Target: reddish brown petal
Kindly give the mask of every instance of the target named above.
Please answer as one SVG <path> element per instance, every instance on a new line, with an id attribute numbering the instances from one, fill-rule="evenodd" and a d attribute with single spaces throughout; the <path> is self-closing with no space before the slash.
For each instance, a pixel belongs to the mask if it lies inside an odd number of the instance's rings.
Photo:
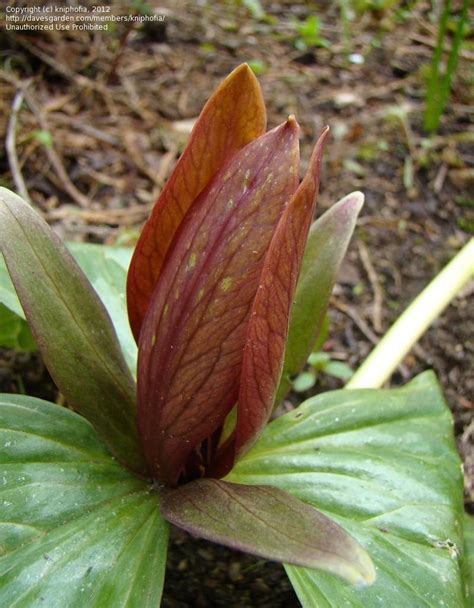
<path id="1" fill-rule="evenodd" d="M 144 316 L 148 308 L 153 290 L 161 271 L 164 259 L 173 238 L 189 207 L 219 168 L 234 154 L 265 131 L 266 119 L 264 103 L 258 82 L 248 65 L 244 64 L 234 70 L 220 85 L 206 104 L 193 130 L 187 147 L 166 184 L 141 234 L 132 259 L 127 282 L 127 301 L 131 328 L 137 342 Z"/>
<path id="2" fill-rule="evenodd" d="M 316 221 L 312 224 L 309 233 L 290 317 L 289 330 L 282 376 L 275 403 L 277 406 L 291 387 L 291 378 L 302 370 L 321 333 L 332 290 L 336 280 L 337 274 L 356 224 L 357 217 L 363 205 L 364 195 L 360 192 L 353 192 L 337 202 Z"/>
<path id="3" fill-rule="evenodd" d="M 260 281 L 259 289 L 252 307 L 251 317 L 248 326 L 238 401 L 238 413 L 234 449 L 237 456 L 251 445 L 257 437 L 270 416 L 281 373 L 288 330 L 288 321 L 309 228 L 312 220 L 319 183 L 321 162 L 324 143 L 329 129 L 327 127 L 319 138 L 312 155 L 309 168 L 301 184 L 283 214 L 266 255 Z"/>
<path id="4" fill-rule="evenodd" d="M 185 217 L 169 252 L 166 263 L 160 276 L 140 335 L 138 377 L 138 424 L 149 466 L 158 478 L 169 485 L 175 484 L 192 450 L 221 426 L 226 415 L 237 400 L 246 328 L 267 250 L 286 203 L 297 188 L 299 155 L 298 150 L 298 127 L 293 117 L 286 123 L 246 146 L 212 180 Z"/>

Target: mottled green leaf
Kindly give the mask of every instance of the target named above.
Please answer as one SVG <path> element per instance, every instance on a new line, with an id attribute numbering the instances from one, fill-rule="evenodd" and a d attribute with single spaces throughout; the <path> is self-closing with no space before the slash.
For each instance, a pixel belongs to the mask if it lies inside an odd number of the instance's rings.
<path id="1" fill-rule="evenodd" d="M 285 492 L 273 487 L 235 484 L 213 479 L 201 479 L 163 493 L 161 507 L 164 518 L 195 535 L 272 560 L 282 561 L 314 568 L 319 568 L 342 577 L 354 584 L 372 583 L 375 575 L 372 562 L 365 551 L 343 529 L 321 513 Z"/>
<path id="2" fill-rule="evenodd" d="M 337 274 L 354 229 L 357 217 L 363 204 L 363 195 L 359 192 L 354 192 L 341 199 L 320 217 L 311 227 L 306 245 L 301 271 L 292 308 L 282 376 L 276 399 L 276 404 L 285 396 L 291 385 L 290 379 L 302 369 L 321 332 L 330 298 Z"/>
<path id="3" fill-rule="evenodd" d="M 167 524 L 160 516 L 157 495 L 142 481 L 130 474 L 112 458 L 89 423 L 78 415 L 62 407 L 30 397 L 13 395 L 0 395 L 0 562 L 0 605 L 11 608 L 31 608 L 36 605 L 51 608 L 157 608 L 161 596 L 166 558 Z"/>
<path id="4" fill-rule="evenodd" d="M 359 541 L 374 561 L 378 580 L 370 587 L 354 590 L 329 574 L 292 566 L 286 568 L 303 606 L 320 608 L 429 607 L 458 608 L 464 604 L 459 558 L 462 548 L 462 472 L 453 437 L 451 416 L 432 372 L 426 372 L 403 388 L 390 390 L 341 390 L 320 395 L 309 400 L 292 412 L 276 420 L 269 425 L 254 448 L 240 460 L 226 480 L 249 484 L 268 484 L 285 490 L 330 516 Z"/>
<path id="5" fill-rule="evenodd" d="M 137 437 L 135 421 L 135 388 L 133 379 L 123 357 L 110 318 L 95 291 L 62 243 L 41 218 L 20 198 L 2 187 L 0 191 L 0 247 L 31 329 L 51 376 L 70 404 L 90 420 L 116 456 L 137 470 L 143 470 L 143 463 Z"/>

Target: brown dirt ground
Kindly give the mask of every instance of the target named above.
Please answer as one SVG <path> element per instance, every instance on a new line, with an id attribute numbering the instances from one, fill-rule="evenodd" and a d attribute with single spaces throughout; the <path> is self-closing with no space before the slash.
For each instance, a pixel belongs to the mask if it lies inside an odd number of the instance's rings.
<path id="1" fill-rule="evenodd" d="M 255 20 L 240 1 L 197 2 L 148 2 L 166 16 L 164 23 L 129 27 L 120 24 L 107 33 L 1 33 L 0 139 L 7 137 L 12 106 L 27 81 L 25 101 L 17 113 L 15 149 L 26 188 L 32 201 L 59 233 L 69 239 L 121 244 L 132 243 L 185 143 L 190 121 L 196 117 L 212 89 L 233 67 L 244 61 L 261 61 L 266 68 L 260 76 L 272 127 L 294 112 L 300 122 L 303 170 L 318 131 L 328 122 L 333 134 L 327 147 L 319 206 L 320 212 L 349 191 L 360 189 L 366 194 L 366 203 L 332 300 L 330 337 L 324 349 L 356 368 L 402 310 L 468 239 L 474 222 L 472 207 L 473 159 L 472 96 L 468 74 L 473 59 L 472 42 L 464 47 L 452 96 L 437 136 L 429 137 L 422 130 L 425 82 L 436 34 L 429 2 L 394 2 L 394 8 L 357 14 L 350 25 L 350 37 L 345 44 L 337 2 L 263 2 L 271 19 Z M 163 606 L 294 606 L 299 605 L 279 566 L 255 560 L 174 531 L 170 553 Z M 435 368 L 454 416 L 456 436 L 466 472 L 466 507 L 474 509 L 474 391 L 472 287 L 467 287 L 406 358 L 391 382 L 400 384 L 426 368 Z M 39 357 L 3 352 L 0 358 L 0 390 L 25 391 L 54 400 L 56 393 Z M 294 18 L 302 20 L 314 13 L 321 18 L 321 36 L 328 46 L 296 50 Z M 0 155 L 0 179 L 3 185 L 16 188 L 6 151 Z M 340 386 L 339 381 L 326 378 L 316 387 L 320 391 Z M 361 65 L 347 61 L 346 44 L 351 53 L 360 53 L 365 59 Z M 42 144 L 37 131 L 51 133 L 52 148 Z"/>

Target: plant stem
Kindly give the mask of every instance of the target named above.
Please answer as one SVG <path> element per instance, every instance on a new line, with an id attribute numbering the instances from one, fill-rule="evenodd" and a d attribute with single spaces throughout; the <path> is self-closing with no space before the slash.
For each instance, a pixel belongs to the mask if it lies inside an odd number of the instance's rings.
<path id="1" fill-rule="evenodd" d="M 426 131 L 432 132 L 436 131 L 439 120 L 439 115 L 438 110 L 440 103 L 439 86 L 440 88 L 440 67 L 444 44 L 444 40 L 446 36 L 448 21 L 450 13 L 450 0 L 444 0 L 443 5 L 443 9 L 440 17 L 437 41 L 437 44 L 433 53 L 430 78 L 428 84 L 426 99 L 426 106 L 424 122 L 424 127 Z"/>
<path id="2" fill-rule="evenodd" d="M 440 18 L 437 44 L 433 54 L 430 79 L 429 79 L 426 98 L 426 106 L 424 122 L 424 130 L 430 132 L 434 132 L 438 129 L 441 116 L 444 110 L 450 94 L 451 84 L 453 78 L 456 70 L 465 27 L 468 22 L 468 16 L 469 0 L 463 0 L 461 11 L 455 32 L 454 37 L 445 72 L 442 77 L 440 69 L 449 20 L 451 16 L 451 4 L 450 0 L 444 0 L 443 11 Z"/>
<path id="3" fill-rule="evenodd" d="M 339 0 L 340 12 L 342 24 L 344 45 L 344 50 L 347 57 L 350 55 L 350 9 L 348 4 L 348 0 Z"/>
<path id="4" fill-rule="evenodd" d="M 474 238 L 470 240 L 458 253 L 415 299 L 395 322 L 347 384 L 345 388 L 377 388 L 383 385 L 390 377 L 399 364 L 430 325 L 458 293 L 470 278 L 474 277 Z"/>
<path id="5" fill-rule="evenodd" d="M 464 0 L 461 12 L 452 44 L 451 51 L 449 55 L 446 69 L 446 73 L 441 83 L 437 121 L 438 124 L 447 102 L 450 93 L 451 83 L 457 67 L 460 49 L 463 40 L 464 32 L 464 28 L 467 23 L 468 17 L 468 12 L 469 0 Z"/>

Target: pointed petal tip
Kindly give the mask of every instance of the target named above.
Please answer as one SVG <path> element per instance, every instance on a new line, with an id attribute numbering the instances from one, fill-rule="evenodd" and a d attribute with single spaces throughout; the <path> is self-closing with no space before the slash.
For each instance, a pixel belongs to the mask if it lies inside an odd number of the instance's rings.
<path id="1" fill-rule="evenodd" d="M 249 64 L 246 62 L 243 63 L 238 65 L 234 70 L 235 73 L 245 72 L 254 77 L 255 75 Z"/>
<path id="2" fill-rule="evenodd" d="M 294 115 L 289 115 L 287 120 L 273 128 L 272 130 L 266 133 L 278 133 L 285 139 L 291 140 L 292 144 L 297 145 L 299 151 L 299 137 L 300 127 Z"/>
<path id="3" fill-rule="evenodd" d="M 326 125 L 321 132 L 317 140 L 313 150 L 310 162 L 310 166 L 315 168 L 319 166 L 322 160 L 322 157 L 327 137 L 330 131 L 330 127 Z"/>
<path id="4" fill-rule="evenodd" d="M 242 63 L 235 68 L 224 80 L 224 82 L 231 80 L 237 77 L 237 78 L 241 77 L 243 79 L 247 79 L 259 85 L 258 79 L 255 74 L 251 67 L 250 67 L 248 63 Z"/>
<path id="5" fill-rule="evenodd" d="M 299 123 L 298 123 L 294 114 L 290 114 L 284 124 L 284 127 L 291 131 L 293 133 L 299 136 L 300 128 Z"/>
<path id="6" fill-rule="evenodd" d="M 305 183 L 308 183 L 315 179 L 317 184 L 316 191 L 319 187 L 319 176 L 321 169 L 322 159 L 326 140 L 330 129 L 327 125 L 321 132 L 314 146 L 311 156 L 308 169 L 304 177 L 300 187 Z"/>
<path id="7" fill-rule="evenodd" d="M 345 196 L 340 200 L 340 204 L 353 209 L 356 214 L 358 214 L 362 208 L 364 204 L 365 200 L 365 195 L 360 191 L 355 191 L 350 193 Z"/>
<path id="8" fill-rule="evenodd" d="M 376 580 L 377 576 L 376 569 L 371 557 L 359 542 L 351 535 L 342 529 L 343 534 L 342 543 L 340 547 L 339 559 L 331 563 L 326 564 L 327 571 L 344 579 L 355 588 L 359 589 L 371 586 Z M 316 569 L 320 568 L 320 565 L 315 565 Z"/>
<path id="9" fill-rule="evenodd" d="M 329 125 L 326 125 L 322 130 L 319 136 L 317 144 L 318 143 L 320 142 L 322 146 L 324 144 L 330 131 L 330 129 Z"/>

